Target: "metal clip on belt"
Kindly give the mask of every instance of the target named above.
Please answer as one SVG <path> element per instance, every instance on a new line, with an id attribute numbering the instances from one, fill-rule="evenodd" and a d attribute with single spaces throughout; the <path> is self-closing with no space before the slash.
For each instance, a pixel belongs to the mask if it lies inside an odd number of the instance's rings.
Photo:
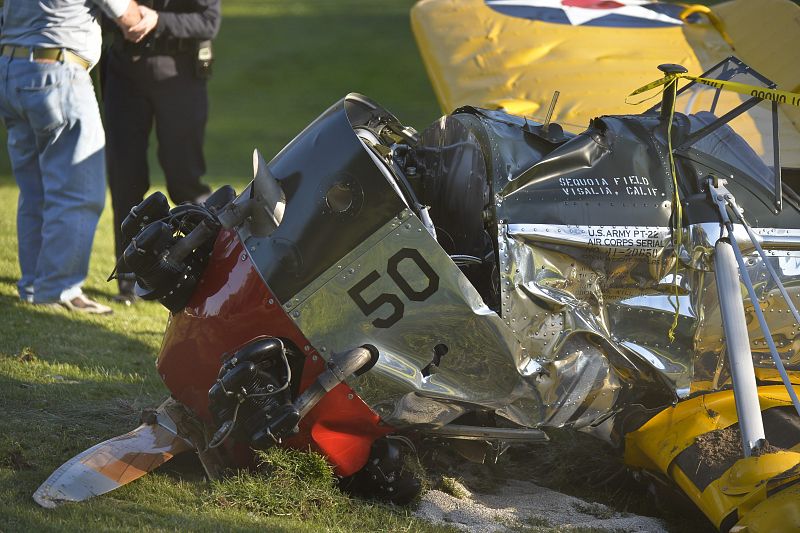
<path id="1" fill-rule="evenodd" d="M 68 49 L 60 48 L 36 48 L 32 49 L 28 47 L 9 45 L 3 45 L 0 49 L 0 55 L 8 57 L 23 59 L 30 59 L 34 60 L 41 59 L 54 61 L 75 63 L 88 70 L 90 66 L 90 62 L 84 59 Z"/>

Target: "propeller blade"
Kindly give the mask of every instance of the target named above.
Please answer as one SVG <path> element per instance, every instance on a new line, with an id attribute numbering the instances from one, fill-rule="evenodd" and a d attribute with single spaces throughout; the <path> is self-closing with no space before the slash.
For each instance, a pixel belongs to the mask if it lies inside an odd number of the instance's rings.
<path id="1" fill-rule="evenodd" d="M 33 493 L 33 498 L 41 507 L 54 508 L 62 503 L 83 501 L 95 496 L 109 492 L 138 478 L 155 469 L 176 455 L 193 448 L 189 441 L 179 436 L 174 422 L 167 413 L 165 407 L 172 399 L 167 399 L 155 412 L 155 418 L 151 423 L 145 422 L 131 432 L 113 438 L 100 443 L 70 459 L 50 475 L 48 479 Z"/>

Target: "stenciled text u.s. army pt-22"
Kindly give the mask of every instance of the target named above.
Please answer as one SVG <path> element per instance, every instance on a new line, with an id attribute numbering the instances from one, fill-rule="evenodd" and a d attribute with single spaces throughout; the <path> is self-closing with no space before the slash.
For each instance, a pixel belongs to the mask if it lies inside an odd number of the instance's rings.
<path id="1" fill-rule="evenodd" d="M 782 181 L 775 105 L 766 92 L 725 107 L 721 88 L 693 82 L 677 91 L 679 67 L 666 64 L 663 101 L 645 114 L 595 118 L 582 134 L 567 134 L 556 123 L 538 123 L 500 111 L 463 107 L 418 133 L 365 96 L 350 94 L 324 112 L 268 163 L 254 154 L 255 178 L 240 196 L 223 187 L 203 205 L 170 207 L 159 192 L 133 210 L 122 228 L 130 243 L 120 264 L 136 276 L 140 297 L 160 300 L 171 312 L 157 367 L 172 396 L 140 428 L 83 452 L 56 471 L 33 496 L 43 506 L 85 499 L 135 479 L 181 451 L 195 449 L 212 477 L 227 465 L 248 465 L 256 450 L 276 445 L 315 449 L 329 459 L 344 484 L 401 504 L 415 496 L 420 484 L 402 465 L 407 443 L 422 435 L 504 444 L 546 440 L 547 427 L 565 427 L 587 432 L 618 447 L 630 467 L 676 483 L 722 531 L 797 531 L 800 527 L 800 420 L 796 384 L 800 384 L 800 196 Z M 770 88 L 771 82 L 732 57 L 709 71 L 704 77 Z M 722 432 L 735 432 L 740 445 L 722 460 L 709 461 L 703 450 Z M 754 150 L 737 132 L 737 124 L 756 121 L 770 146 Z"/>

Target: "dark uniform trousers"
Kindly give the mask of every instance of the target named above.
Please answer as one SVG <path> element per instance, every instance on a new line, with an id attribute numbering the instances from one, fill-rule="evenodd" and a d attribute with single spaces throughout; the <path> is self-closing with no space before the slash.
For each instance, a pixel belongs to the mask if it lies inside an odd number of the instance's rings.
<path id="1" fill-rule="evenodd" d="M 220 0 L 155 0 L 154 8 L 159 11 L 163 24 L 152 36 L 148 46 L 132 47 L 118 36 L 105 59 L 103 77 L 107 171 L 114 215 L 116 254 L 118 258 L 124 252 L 120 225 L 132 208 L 140 203 L 150 186 L 148 163 L 148 144 L 151 130 L 155 124 L 158 161 L 165 174 L 168 195 L 174 204 L 195 200 L 211 191 L 200 179 L 206 170 L 203 152 L 204 135 L 208 114 L 207 80 L 196 75 L 197 41 L 212 38 L 219 28 Z M 158 48 L 165 40 L 181 46 L 167 52 Z"/>

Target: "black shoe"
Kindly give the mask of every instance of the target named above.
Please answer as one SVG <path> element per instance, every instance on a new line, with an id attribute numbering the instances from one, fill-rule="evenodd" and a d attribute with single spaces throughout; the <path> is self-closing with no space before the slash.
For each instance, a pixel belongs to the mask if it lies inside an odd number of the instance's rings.
<path id="1" fill-rule="evenodd" d="M 120 293 L 112 297 L 112 299 L 115 303 L 119 303 L 128 306 L 132 305 L 136 302 L 137 298 L 135 294 L 129 293 Z"/>
<path id="2" fill-rule="evenodd" d="M 129 306 L 133 304 L 137 299 L 134 289 L 135 285 L 135 282 L 127 280 L 121 280 L 118 282 L 119 290 L 119 294 L 113 297 L 113 301 Z"/>

